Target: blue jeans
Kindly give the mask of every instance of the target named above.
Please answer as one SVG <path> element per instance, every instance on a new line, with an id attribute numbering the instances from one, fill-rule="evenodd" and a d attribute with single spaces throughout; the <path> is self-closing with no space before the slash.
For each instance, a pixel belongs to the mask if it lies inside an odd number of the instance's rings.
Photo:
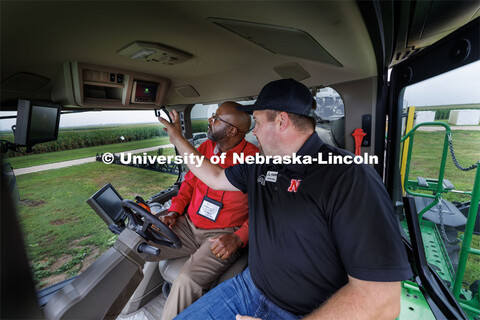
<path id="1" fill-rule="evenodd" d="M 248 267 L 245 271 L 239 274 L 234 278 L 224 282 L 209 292 L 178 315 L 175 320 L 191 319 L 234 320 L 237 314 L 251 316 L 265 320 L 269 319 L 274 320 L 283 319 L 297 319 L 300 317 L 285 310 L 276 305 L 259 291 L 254 284 L 250 275 Z"/>

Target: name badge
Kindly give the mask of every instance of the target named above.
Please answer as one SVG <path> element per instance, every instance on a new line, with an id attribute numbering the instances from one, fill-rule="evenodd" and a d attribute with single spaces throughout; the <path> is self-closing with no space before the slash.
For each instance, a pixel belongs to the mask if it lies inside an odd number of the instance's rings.
<path id="1" fill-rule="evenodd" d="M 223 203 L 220 202 L 210 198 L 208 196 L 204 196 L 203 200 L 198 210 L 197 214 L 210 220 L 214 222 L 215 222 L 221 209 L 223 208 Z"/>
<path id="2" fill-rule="evenodd" d="M 271 182 L 275 182 L 274 183 L 278 180 L 277 179 L 278 172 L 271 171 L 267 171 L 267 174 L 265 178 L 265 181 Z"/>

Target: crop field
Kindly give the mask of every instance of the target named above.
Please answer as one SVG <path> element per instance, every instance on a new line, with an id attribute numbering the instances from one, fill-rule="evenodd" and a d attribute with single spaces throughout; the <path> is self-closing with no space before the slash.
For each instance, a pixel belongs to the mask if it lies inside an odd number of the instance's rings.
<path id="1" fill-rule="evenodd" d="M 40 165 L 65 161 L 90 157 L 94 157 L 97 153 L 99 154 L 107 152 L 114 153 L 133 150 L 170 144 L 168 137 L 156 137 L 150 139 L 105 145 L 92 147 L 87 147 L 78 149 L 36 154 L 29 154 L 25 156 L 19 156 L 8 158 L 8 161 L 14 169 L 16 169 Z"/>
<path id="2" fill-rule="evenodd" d="M 91 127 L 67 128 L 60 130 L 56 141 L 38 144 L 34 148 L 34 154 L 39 154 L 57 151 L 77 149 L 125 142 L 136 141 L 150 139 L 156 137 L 165 137 L 167 136 L 160 124 L 140 124 L 134 125 Z M 17 152 L 9 151 L 8 156 L 11 157 L 28 155 L 23 147 L 22 152 Z M 13 134 L 2 134 L 0 138 L 9 141 L 13 142 Z"/>
<path id="3" fill-rule="evenodd" d="M 193 119 L 192 122 L 192 131 L 193 133 L 200 132 L 206 132 L 208 127 L 208 119 Z"/>
<path id="4" fill-rule="evenodd" d="M 480 104 L 463 104 L 461 105 L 453 105 L 431 106 L 420 106 L 416 107 L 417 112 L 418 111 L 434 111 L 436 112 L 435 116 L 435 120 L 447 120 L 449 119 L 450 111 L 453 110 L 467 110 L 471 109 L 476 110 L 480 110 Z"/>

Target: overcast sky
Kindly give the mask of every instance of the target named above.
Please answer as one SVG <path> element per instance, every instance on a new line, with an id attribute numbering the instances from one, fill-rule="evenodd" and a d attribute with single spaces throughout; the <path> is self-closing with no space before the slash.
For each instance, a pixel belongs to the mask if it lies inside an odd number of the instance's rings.
<path id="1" fill-rule="evenodd" d="M 459 104 L 480 103 L 480 61 L 476 62 L 463 67 L 413 85 L 406 88 L 404 98 L 407 102 L 409 106 L 419 106 L 442 105 Z"/>
<path id="2" fill-rule="evenodd" d="M 480 60 L 469 65 L 406 88 L 404 99 L 407 100 L 408 106 L 419 106 L 440 105 L 461 104 L 480 103 Z M 65 114 L 61 116 L 60 127 L 70 127 L 90 125 L 146 123 L 158 123 L 153 110 L 148 111 L 117 111 L 87 112 L 72 114 Z M 201 118 L 210 117 L 213 112 L 215 112 L 217 105 L 206 105 L 202 108 L 194 108 L 192 114 L 192 118 Z M 0 131 L 10 130 L 11 126 L 15 124 L 16 119 L 0 119 Z M 17 112 L 0 112 L 0 116 L 11 115 L 15 115 Z"/>

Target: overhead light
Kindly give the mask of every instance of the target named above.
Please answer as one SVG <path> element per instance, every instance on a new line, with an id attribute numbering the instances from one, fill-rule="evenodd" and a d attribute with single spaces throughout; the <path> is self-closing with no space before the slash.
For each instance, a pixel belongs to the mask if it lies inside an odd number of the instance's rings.
<path id="1" fill-rule="evenodd" d="M 156 51 L 152 49 L 143 49 L 131 55 L 130 58 L 135 59 L 147 59 L 148 57 L 149 56 L 155 53 Z"/>
<path id="2" fill-rule="evenodd" d="M 182 51 L 162 44 L 148 42 L 136 41 L 117 51 L 117 53 L 128 58 L 139 61 L 155 62 L 167 65 L 172 65 L 180 63 L 185 61 L 193 57 L 191 54 Z"/>

